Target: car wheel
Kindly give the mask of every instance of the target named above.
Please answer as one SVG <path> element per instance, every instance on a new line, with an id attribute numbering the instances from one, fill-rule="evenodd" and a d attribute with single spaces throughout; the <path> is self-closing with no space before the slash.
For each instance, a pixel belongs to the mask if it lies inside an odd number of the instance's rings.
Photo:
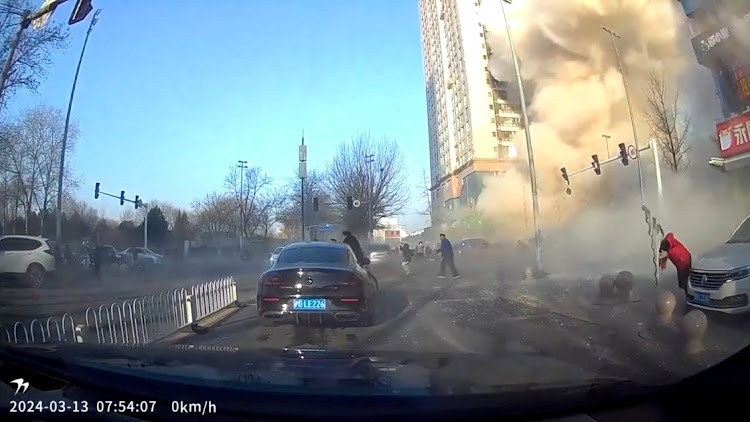
<path id="1" fill-rule="evenodd" d="M 46 280 L 46 272 L 44 268 L 39 264 L 33 263 L 28 268 L 26 274 L 26 281 L 29 287 L 35 288 L 39 288 L 43 286 Z"/>

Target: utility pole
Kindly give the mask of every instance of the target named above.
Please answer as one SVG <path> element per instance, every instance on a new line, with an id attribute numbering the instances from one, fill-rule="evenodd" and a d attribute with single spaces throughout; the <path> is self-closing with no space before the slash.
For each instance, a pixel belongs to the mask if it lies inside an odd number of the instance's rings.
<path id="1" fill-rule="evenodd" d="M 634 141 L 634 145 L 636 150 L 636 158 L 640 189 L 641 205 L 645 206 L 645 200 L 643 179 L 640 155 L 640 150 L 636 127 L 626 81 L 616 41 L 616 39 L 622 39 L 619 35 L 602 25 L 602 29 L 609 34 L 616 57 L 619 70 L 621 74 L 627 104 L 630 117 Z"/>
<path id="2" fill-rule="evenodd" d="M 306 177 L 306 173 L 307 151 L 306 146 L 304 143 L 304 132 L 303 130 L 301 144 L 299 147 L 299 174 L 301 186 L 301 221 L 302 237 L 302 241 L 304 241 L 306 237 L 305 216 L 305 186 L 304 182 Z"/>
<path id="3" fill-rule="evenodd" d="M 611 158 L 611 155 L 609 145 L 609 141 L 611 137 L 612 136 L 605 134 L 601 134 L 602 138 L 604 138 L 606 145 L 607 154 L 607 158 Z"/>
<path id="4" fill-rule="evenodd" d="M 544 274 L 541 257 L 541 234 L 539 225 L 540 215 L 536 175 L 535 162 L 529 122 L 522 79 L 511 30 L 507 18 L 504 7 L 504 3 L 512 4 L 512 0 L 502 0 L 500 3 L 506 28 L 517 81 L 518 85 L 524 126 L 528 159 L 532 198 L 533 218 L 535 236 L 536 250 L 535 256 L 536 260 L 536 272 L 539 276 Z"/>
<path id="5" fill-rule="evenodd" d="M 244 171 L 247 167 L 247 161 L 241 160 L 237 160 L 237 167 L 240 168 L 240 225 L 240 243 L 239 241 L 240 248 L 240 252 L 244 251 L 243 250 L 244 224 L 245 223 L 244 216 L 244 205 L 245 203 L 243 193 L 243 177 Z"/>
<path id="6" fill-rule="evenodd" d="M 57 187 L 56 227 L 56 240 L 59 246 L 62 240 L 61 226 L 62 220 L 62 208 L 63 186 L 65 164 L 65 160 L 68 134 L 73 102 L 79 73 L 89 37 L 98 19 L 101 9 L 99 9 L 94 12 L 87 31 L 79 58 L 70 94 L 63 134 Z"/>
<path id="7" fill-rule="evenodd" d="M 367 226 L 368 230 L 368 240 L 373 244 L 374 237 L 372 224 L 373 218 L 373 201 L 374 179 L 372 171 L 372 165 L 374 162 L 374 154 L 370 154 L 366 156 L 366 162 L 368 166 L 368 198 L 367 202 L 368 206 L 368 210 L 367 214 L 368 222 Z"/>

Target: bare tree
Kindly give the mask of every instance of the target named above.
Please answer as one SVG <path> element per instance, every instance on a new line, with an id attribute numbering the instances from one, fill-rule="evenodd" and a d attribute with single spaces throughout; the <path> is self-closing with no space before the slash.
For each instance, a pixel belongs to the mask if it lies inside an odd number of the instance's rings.
<path id="1" fill-rule="evenodd" d="M 46 76 L 47 70 L 52 63 L 51 57 L 54 50 L 67 47 L 68 31 L 64 25 L 50 22 L 40 29 L 27 29 L 23 34 L 15 54 L 2 98 L 0 100 L 0 110 L 7 103 L 6 99 L 19 89 L 27 89 L 35 92 L 39 85 L 39 81 Z M 7 57 L 11 40 L 15 35 L 19 22 L 26 11 L 34 10 L 39 6 L 36 1 L 24 0 L 0 0 L 0 57 Z"/>
<path id="2" fill-rule="evenodd" d="M 133 208 L 125 208 L 120 214 L 119 218 L 120 222 L 129 221 L 133 221 L 135 216 L 135 212 Z"/>
<path id="3" fill-rule="evenodd" d="M 148 202 L 149 208 L 159 207 L 168 223 L 168 229 L 171 230 L 173 229 L 177 220 L 181 215 L 182 211 L 180 208 L 169 202 L 156 200 L 152 200 Z"/>
<path id="4" fill-rule="evenodd" d="M 34 204 L 39 211 L 41 218 L 41 229 L 43 233 L 44 221 L 50 206 L 57 200 L 57 186 L 65 117 L 62 110 L 58 108 L 41 105 L 26 111 L 21 120 L 23 143 L 35 155 L 32 161 L 37 167 L 38 174 L 33 178 L 33 182 L 30 187 L 33 191 Z M 73 122 L 69 129 L 66 155 L 71 155 L 75 148 L 75 142 L 78 136 L 78 126 Z M 77 181 L 73 174 L 72 168 L 69 164 L 65 169 L 64 182 L 64 187 L 67 191 L 77 186 Z"/>
<path id="5" fill-rule="evenodd" d="M 224 185 L 230 195 L 235 200 L 236 221 L 240 222 L 239 229 L 244 237 L 248 237 L 254 235 L 258 225 L 253 224 L 254 220 L 257 220 L 261 199 L 272 183 L 272 179 L 259 167 L 252 167 L 246 168 L 244 174 L 241 173 L 241 169 L 233 165 L 225 178 Z"/>
<path id="6" fill-rule="evenodd" d="M 326 175 L 318 170 L 313 169 L 308 171 L 304 183 L 305 199 L 304 203 L 305 211 L 305 223 L 306 227 L 324 223 L 331 223 L 339 219 L 339 207 L 335 205 L 333 199 L 328 193 L 326 187 Z M 290 238 L 301 238 L 301 232 L 302 182 L 299 177 L 298 169 L 295 169 L 294 176 L 288 178 L 283 188 L 283 203 L 278 205 L 280 215 L 279 222 L 284 226 L 284 230 Z M 314 198 L 318 198 L 319 211 L 315 213 L 313 204 Z"/>
<path id="7" fill-rule="evenodd" d="M 651 129 L 651 134 L 655 139 L 664 161 L 674 173 L 689 166 L 686 154 L 690 147 L 685 142 L 690 129 L 691 122 L 688 116 L 680 111 L 678 103 L 679 90 L 675 89 L 671 96 L 662 73 L 652 72 L 645 89 L 645 96 L 647 104 L 647 110 L 644 114 Z"/>
<path id="8" fill-rule="evenodd" d="M 327 165 L 325 183 L 329 196 L 338 204 L 345 204 L 347 195 L 361 201 L 363 206 L 353 212 L 342 212 L 345 222 L 350 229 L 362 232 L 368 228 L 368 208 L 372 207 L 371 226 L 376 227 L 381 218 L 399 214 L 409 202 L 409 192 L 406 180 L 406 168 L 403 155 L 396 141 L 384 137 L 377 140 L 373 139 L 369 133 L 360 133 L 349 141 L 341 143 L 335 155 Z"/>
<path id="9" fill-rule="evenodd" d="M 205 197 L 194 200 L 192 205 L 194 216 L 194 221 L 198 231 L 209 237 L 215 234 L 224 233 L 232 233 L 236 228 L 236 204 L 233 198 L 226 194 L 217 192 L 213 192 L 206 195 Z"/>

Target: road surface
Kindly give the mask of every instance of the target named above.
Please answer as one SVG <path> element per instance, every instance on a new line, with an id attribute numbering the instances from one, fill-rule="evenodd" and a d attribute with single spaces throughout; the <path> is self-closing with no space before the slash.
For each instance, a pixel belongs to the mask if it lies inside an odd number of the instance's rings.
<path id="1" fill-rule="evenodd" d="M 407 277 L 392 269 L 379 274 L 381 291 L 377 300 L 376 324 L 372 327 L 300 325 L 290 324 L 266 327 L 255 313 L 255 280 L 238 285 L 240 301 L 248 305 L 217 325 L 200 334 L 194 334 L 176 341 L 183 345 L 272 349 L 293 348 L 381 351 L 407 351 L 454 354 L 461 353 L 492 356 L 519 376 L 519 382 L 528 382 L 540 368 L 548 368 L 548 372 L 574 374 L 578 372 L 601 377 L 612 377 L 639 380 L 645 383 L 679 379 L 721 360 L 748 344 L 747 322 L 711 317 L 705 352 L 696 356 L 686 356 L 676 328 L 655 326 L 650 296 L 653 287 L 647 280 L 639 282 L 630 299 L 615 303 L 603 302 L 597 298 L 598 279 L 549 279 L 528 282 L 501 274 L 518 274 L 521 269 L 506 264 L 499 272 L 496 260 L 488 264 L 486 258 L 461 257 L 457 261 L 462 278 L 436 279 L 437 261 L 413 264 L 417 277 Z M 545 373 L 545 383 L 551 374 Z"/>

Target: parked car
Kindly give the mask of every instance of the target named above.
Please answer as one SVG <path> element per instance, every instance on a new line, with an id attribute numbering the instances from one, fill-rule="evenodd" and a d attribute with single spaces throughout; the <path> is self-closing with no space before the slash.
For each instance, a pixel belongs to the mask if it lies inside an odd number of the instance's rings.
<path id="1" fill-rule="evenodd" d="M 461 241 L 456 247 L 458 254 L 461 254 L 469 252 L 473 250 L 487 249 L 489 247 L 489 243 L 486 239 L 480 238 L 466 238 L 461 240 Z"/>
<path id="2" fill-rule="evenodd" d="M 748 300 L 750 296 L 750 216 L 748 216 L 736 229 L 725 243 L 719 245 L 693 260 L 687 288 L 687 304 L 692 307 L 732 314 L 746 313 L 750 311 Z"/>
<path id="3" fill-rule="evenodd" d="M 28 286 L 39 288 L 55 275 L 56 261 L 54 253 L 55 246 L 53 242 L 45 238 L 25 235 L 8 235 L 0 237 L 0 277 L 24 280 Z"/>
<path id="4" fill-rule="evenodd" d="M 120 253 L 128 262 L 143 265 L 158 265 L 164 263 L 164 258 L 163 256 L 143 247 L 131 247 Z M 137 261 L 135 261 L 134 257 L 137 257 Z"/>
<path id="5" fill-rule="evenodd" d="M 374 298 L 377 290 L 376 282 L 363 267 L 359 265 L 351 249 L 346 244 L 319 242 L 292 243 L 284 248 L 273 266 L 260 276 L 257 289 L 257 312 L 267 322 L 322 323 L 326 321 L 345 322 L 357 322 L 370 325 L 374 322 L 375 308 Z"/>
<path id="6" fill-rule="evenodd" d="M 281 252 L 284 248 L 285 247 L 277 247 L 272 252 L 269 259 L 271 267 L 273 265 Z"/>

